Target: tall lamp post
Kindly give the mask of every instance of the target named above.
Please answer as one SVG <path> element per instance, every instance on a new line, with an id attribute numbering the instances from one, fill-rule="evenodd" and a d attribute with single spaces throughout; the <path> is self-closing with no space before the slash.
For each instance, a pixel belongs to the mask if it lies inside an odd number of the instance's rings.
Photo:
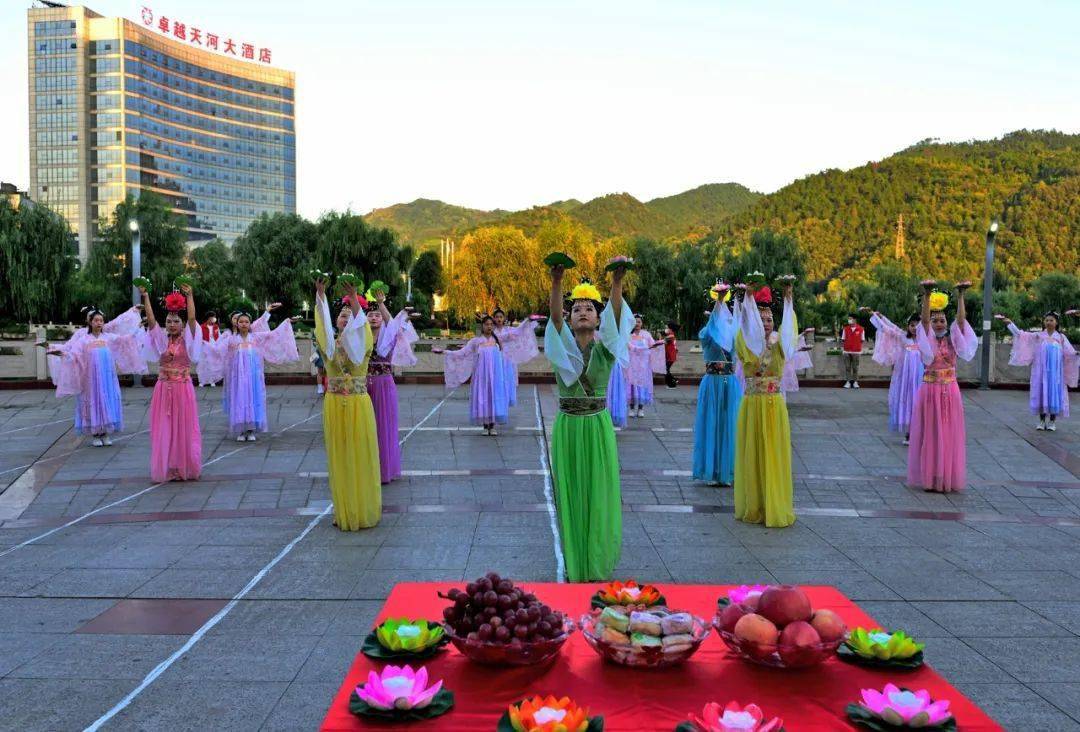
<path id="1" fill-rule="evenodd" d="M 133 219 L 128 222 L 128 227 L 132 234 L 132 275 L 133 279 L 141 276 L 141 245 L 139 224 L 137 219 Z M 132 284 L 132 304 L 138 306 L 141 302 L 141 295 L 136 287 Z"/>
<path id="2" fill-rule="evenodd" d="M 980 390 L 989 390 L 991 341 L 992 307 L 993 265 L 995 250 L 995 238 L 999 222 L 993 221 L 990 226 L 986 235 L 982 319 L 981 383 Z"/>

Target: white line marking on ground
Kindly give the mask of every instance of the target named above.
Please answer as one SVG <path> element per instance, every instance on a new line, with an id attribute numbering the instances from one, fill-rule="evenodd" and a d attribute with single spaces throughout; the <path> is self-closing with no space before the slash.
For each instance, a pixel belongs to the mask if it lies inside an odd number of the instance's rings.
<path id="1" fill-rule="evenodd" d="M 154 484 L 131 495 L 95 509 L 51 530 L 8 548 L 0 553 L 0 558 L 69 527 L 79 523 L 92 516 L 139 497 L 171 481 Z M 246 444 L 245 447 L 238 448 L 217 457 L 203 464 L 206 467 L 250 447 Z M 316 414 L 287 427 L 274 434 L 277 436 L 320 415 Z"/>
<path id="2" fill-rule="evenodd" d="M 534 404 L 536 420 L 536 427 L 539 432 L 537 438 L 539 450 L 539 459 L 544 477 L 544 494 L 552 534 L 557 566 L 557 581 L 561 583 L 566 581 L 565 560 L 561 545 L 561 541 L 554 502 L 551 474 L 548 462 L 546 438 L 542 422 L 538 387 L 534 384 Z"/>
<path id="3" fill-rule="evenodd" d="M 433 416 L 438 409 L 456 392 L 456 387 L 447 394 L 430 410 L 428 414 L 407 433 L 399 442 L 399 446 L 404 444 L 405 441 L 415 432 L 421 428 L 424 423 Z"/>
<path id="4" fill-rule="evenodd" d="M 72 422 L 71 417 L 39 424 L 27 426 L 13 429 L 2 432 L 0 432 L 0 436 L 22 431 L 27 430 L 34 429 L 46 426 L 62 423 Z"/>
<path id="5" fill-rule="evenodd" d="M 191 636 L 186 643 L 147 674 L 139 685 L 93 723 L 85 728 L 84 732 L 95 732 L 129 705 L 140 694 L 204 637 L 206 633 L 226 617 L 237 604 L 244 597 L 261 582 L 263 578 L 307 536 L 323 518 L 333 511 L 332 503 L 307 524 L 303 531 L 292 540 L 266 565 L 214 616 L 210 619 Z M 453 395 L 453 391 L 437 403 L 417 426 L 422 425 Z M 399 442 L 401 446 L 415 431 L 415 427 Z"/>
<path id="6" fill-rule="evenodd" d="M 245 587 L 225 606 L 194 633 L 187 642 L 146 675 L 140 684 L 107 712 L 86 728 L 84 732 L 94 732 L 128 706 L 135 698 L 196 644 L 236 606 L 241 599 L 245 596 L 283 559 L 292 551 L 294 547 L 310 533 L 321 519 L 330 513 L 333 507 L 330 505 L 308 523 L 304 530 L 287 545 L 247 583 Z"/>

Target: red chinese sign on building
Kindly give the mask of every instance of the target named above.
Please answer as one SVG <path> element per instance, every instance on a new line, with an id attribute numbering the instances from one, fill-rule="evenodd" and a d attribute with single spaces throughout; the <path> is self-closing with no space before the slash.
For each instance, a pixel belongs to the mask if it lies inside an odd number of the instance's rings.
<path id="1" fill-rule="evenodd" d="M 270 48 L 263 48 L 247 42 L 239 42 L 230 37 L 225 37 L 193 25 L 163 16 L 156 16 L 152 8 L 143 5 L 141 13 L 141 19 L 145 27 L 153 28 L 177 40 L 186 42 L 190 44 L 247 60 L 270 64 L 272 56 Z"/>

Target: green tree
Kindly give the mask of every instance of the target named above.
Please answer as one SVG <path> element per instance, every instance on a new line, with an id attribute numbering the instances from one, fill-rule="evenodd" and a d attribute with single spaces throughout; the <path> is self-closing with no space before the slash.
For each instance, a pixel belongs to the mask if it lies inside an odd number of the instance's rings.
<path id="1" fill-rule="evenodd" d="M 40 205 L 12 207 L 6 197 L 0 197 L 0 314 L 22 321 L 35 320 L 40 322 L 66 316 L 71 294 L 70 280 L 76 268 L 72 233 L 64 220 L 46 207 Z"/>
<path id="2" fill-rule="evenodd" d="M 411 274 L 414 292 L 421 292 L 429 296 L 444 289 L 445 285 L 443 281 L 443 270 L 438 253 L 429 250 L 421 253 L 416 259 L 411 268 Z"/>
<path id="3" fill-rule="evenodd" d="M 138 220 L 141 246 L 141 274 L 151 280 L 156 300 L 171 291 L 174 278 L 183 272 L 186 240 L 187 236 L 183 217 L 172 212 L 162 197 L 152 192 L 144 192 L 137 198 L 131 195 L 117 205 L 111 216 L 99 222 L 99 239 L 92 248 L 86 265 L 80 272 L 76 289 L 80 305 L 92 304 L 104 310 L 110 317 L 130 306 L 132 296 L 131 283 L 133 277 L 131 266 L 132 232 L 128 226 L 131 221 Z"/>
<path id="4" fill-rule="evenodd" d="M 350 272 L 360 277 L 366 286 L 376 280 L 381 280 L 390 286 L 393 293 L 400 288 L 400 251 L 392 231 L 369 224 L 360 216 L 347 211 L 326 213 L 317 223 L 317 243 L 313 259 L 313 265 L 332 273 Z"/>
<path id="5" fill-rule="evenodd" d="M 468 320 L 475 312 L 491 312 L 497 305 L 523 315 L 536 306 L 543 294 L 542 267 L 536 242 L 514 227 L 496 226 L 480 228 L 465 237 L 458 248 L 453 275 L 448 288 L 449 306 L 458 317 Z"/>
<path id="6" fill-rule="evenodd" d="M 856 281 L 850 288 L 850 298 L 856 307 L 866 307 L 880 312 L 894 322 L 900 324 L 919 309 L 921 291 L 919 279 L 895 263 L 887 263 L 875 266 L 871 272 L 871 281 Z"/>
<path id="7" fill-rule="evenodd" d="M 301 302 L 312 297 L 313 286 L 310 271 L 319 236 L 318 226 L 296 214 L 276 213 L 261 215 L 234 244 L 233 253 L 239 277 L 239 284 L 250 298 L 258 303 L 265 301 L 279 301 L 283 303 L 283 315 L 298 314 Z"/>
<path id="8" fill-rule="evenodd" d="M 1076 275 L 1062 272 L 1050 272 L 1039 277 L 1032 284 L 1034 312 L 1030 314 L 1040 322 L 1043 315 L 1048 311 L 1052 310 L 1062 314 L 1068 309 L 1080 307 L 1080 279 Z"/>
<path id="9" fill-rule="evenodd" d="M 229 304 L 241 294 L 237 267 L 229 247 L 221 240 L 216 238 L 190 251 L 185 263 L 186 272 L 195 277 L 198 294 L 196 300 L 200 310 L 200 317 L 210 310 L 216 311 L 220 319 Z"/>

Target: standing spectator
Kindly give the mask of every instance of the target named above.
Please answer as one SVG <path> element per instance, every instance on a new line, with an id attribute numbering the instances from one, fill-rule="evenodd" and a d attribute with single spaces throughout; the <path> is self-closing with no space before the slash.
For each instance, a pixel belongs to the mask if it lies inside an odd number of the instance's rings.
<path id="1" fill-rule="evenodd" d="M 672 373 L 672 368 L 677 360 L 678 354 L 678 350 L 676 334 L 677 324 L 673 321 L 668 321 L 667 326 L 664 332 L 666 373 L 665 380 L 667 388 L 672 389 L 676 388 L 679 383 Z"/>
<path id="2" fill-rule="evenodd" d="M 844 388 L 860 388 L 858 381 L 859 361 L 863 346 L 865 333 L 863 327 L 857 323 L 855 314 L 849 314 L 848 321 L 841 333 L 845 381 Z"/>
<path id="3" fill-rule="evenodd" d="M 217 317 L 215 311 L 208 311 L 206 318 L 201 325 L 202 342 L 207 343 L 212 343 L 217 341 L 220 336 L 220 330 Z M 205 377 L 210 372 L 207 367 L 212 359 L 207 359 L 204 361 L 200 361 L 196 368 L 201 387 L 215 387 L 218 382 L 209 380 Z"/>

